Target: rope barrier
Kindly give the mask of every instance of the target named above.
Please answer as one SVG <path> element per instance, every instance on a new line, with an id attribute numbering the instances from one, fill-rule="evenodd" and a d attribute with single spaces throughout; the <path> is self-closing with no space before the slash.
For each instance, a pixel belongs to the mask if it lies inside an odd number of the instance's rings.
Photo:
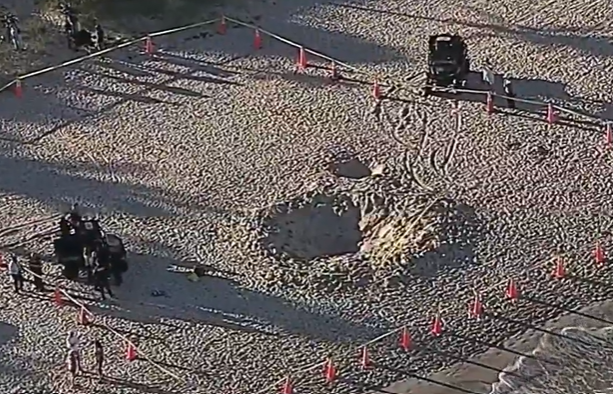
<path id="1" fill-rule="evenodd" d="M 137 354 L 141 354 L 153 365 L 159 370 L 169 376 L 181 383 L 187 383 L 186 381 L 167 369 L 162 366 L 151 358 L 134 344 L 133 341 L 128 338 L 124 335 L 120 333 L 103 321 L 101 324 L 101 326 L 121 339 L 128 345 L 132 346 L 137 352 Z M 89 310 L 86 305 L 80 302 L 69 294 L 66 290 L 58 286 L 59 291 L 69 300 L 74 304 L 81 308 L 83 308 L 91 317 L 95 318 L 97 316 Z M 24 269 L 29 273 L 42 279 L 42 277 L 33 273 L 29 269 Z"/>
<path id="2" fill-rule="evenodd" d="M 126 344 L 133 347 L 137 353 L 143 355 L 145 359 L 146 359 L 160 371 L 176 380 L 180 383 L 187 384 L 185 380 L 172 372 L 155 361 L 150 357 L 145 352 L 138 348 L 134 342 L 124 335 L 120 333 L 105 322 L 103 320 L 99 326 L 99 327 L 104 328 L 122 340 Z M 81 302 L 70 294 L 67 290 L 58 285 L 55 286 L 64 297 L 79 308 L 85 311 L 87 315 L 93 318 L 98 317 L 88 309 L 87 305 Z M 40 279 L 44 281 L 44 277 L 33 272 L 28 268 L 22 266 L 22 270 L 32 276 Z"/>
<path id="3" fill-rule="evenodd" d="M 253 29 L 272 38 L 294 47 L 301 49 L 310 54 L 333 63 L 361 75 L 371 78 L 385 86 L 391 86 L 404 89 L 413 94 L 417 94 L 414 86 L 408 85 L 403 82 L 396 82 L 391 79 L 368 72 L 327 55 L 306 47 L 258 26 L 232 18 L 224 17 L 162 31 L 151 33 L 147 35 L 113 47 L 56 65 L 20 76 L 15 80 L 4 86 L 0 91 L 7 89 L 19 81 L 79 63 L 152 38 L 182 31 L 226 20 L 241 26 Z M 546 106 L 551 105 L 556 110 L 598 121 L 605 121 L 604 119 L 590 114 L 581 113 L 567 108 L 541 101 L 524 99 L 515 97 L 509 97 L 492 92 L 464 89 L 449 89 L 444 88 L 436 90 L 446 92 L 485 95 L 538 106 Z M 403 325 L 377 337 L 357 347 L 359 349 L 366 347 L 382 340 L 404 329 L 407 325 Z M 326 365 L 325 361 L 291 372 L 290 376 L 300 375 Z M 63 295 L 76 305 L 86 310 L 90 315 L 95 317 L 84 304 L 72 297 L 66 290 L 59 288 Z M 137 349 L 130 339 L 115 330 L 104 322 L 102 326 L 120 338 L 126 343 Z M 509 278 L 504 279 L 479 291 L 480 294 L 489 293 L 507 282 Z M 183 383 L 187 383 L 175 374 L 149 359 L 159 370 Z M 458 306 L 457 302 L 438 309 L 439 314 L 447 313 Z M 258 392 L 263 394 L 283 382 L 284 378 Z M 550 262 L 536 264 L 531 268 L 538 268 Z M 30 274 L 35 275 L 31 271 L 27 270 Z M 351 355 L 349 351 L 345 356 Z"/>

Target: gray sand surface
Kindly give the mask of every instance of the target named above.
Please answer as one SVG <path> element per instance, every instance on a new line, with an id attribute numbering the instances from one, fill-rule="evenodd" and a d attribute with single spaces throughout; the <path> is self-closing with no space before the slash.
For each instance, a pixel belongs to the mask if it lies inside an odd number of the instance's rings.
<path id="1" fill-rule="evenodd" d="M 534 350 L 544 333 L 534 330 L 530 330 L 525 333 L 514 337 L 506 341 L 498 348 L 492 348 L 477 357 L 471 358 L 470 362 L 460 363 L 446 370 L 426 377 L 436 383 L 414 378 L 399 382 L 379 391 L 373 391 L 373 393 L 390 393 L 401 394 L 405 393 L 418 394 L 454 394 L 463 393 L 458 388 L 477 393 L 488 393 L 491 388 L 491 384 L 497 381 L 498 373 L 492 370 L 470 363 L 474 362 L 501 370 L 514 362 L 519 356 L 511 352 L 499 349 L 505 348 L 525 355 Z M 578 311 L 583 314 L 595 317 L 595 319 L 570 313 L 549 321 L 540 328 L 553 332 L 557 332 L 566 327 L 574 327 L 597 328 L 613 326 L 613 301 L 606 301 L 601 303 L 596 303 Z M 609 325 L 602 319 L 611 322 Z M 448 385 L 454 387 L 446 387 L 442 384 Z"/>

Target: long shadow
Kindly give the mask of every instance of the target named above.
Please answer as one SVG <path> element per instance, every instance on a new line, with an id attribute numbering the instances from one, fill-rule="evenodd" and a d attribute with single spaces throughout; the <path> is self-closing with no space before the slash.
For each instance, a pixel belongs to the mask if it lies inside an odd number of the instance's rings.
<path id="1" fill-rule="evenodd" d="M 266 294 L 245 288 L 227 275 L 213 273 L 203 276 L 196 284 L 188 281 L 185 274 L 165 272 L 168 266 L 181 264 L 173 255 L 177 255 L 169 247 L 152 241 L 145 249 L 150 250 L 148 255 L 131 257 L 125 286 L 130 291 L 119 295 L 121 308 L 115 310 L 101 309 L 100 313 L 113 315 L 123 319 L 154 324 L 161 319 L 172 319 L 192 323 L 214 326 L 273 337 L 282 333 L 331 342 L 342 343 L 364 342 L 385 332 L 385 328 L 375 328 L 350 322 L 340 316 L 321 313 L 308 306 L 295 303 L 271 294 Z M 153 291 L 164 294 L 158 297 L 153 296 Z M 167 275 L 164 280 L 160 283 L 160 275 Z M 130 279 L 138 277 L 138 281 Z"/>
<path id="2" fill-rule="evenodd" d="M 181 104 L 173 102 L 162 100 L 145 96 L 144 95 L 124 93 L 86 87 L 79 87 L 78 89 L 88 92 L 102 95 L 115 98 L 119 98 L 126 101 L 133 101 L 146 104 L 167 104 L 177 106 Z"/>
<path id="3" fill-rule="evenodd" d="M 430 378 L 416 374 L 414 372 L 398 368 L 395 368 L 387 366 L 379 366 L 380 368 L 399 374 L 403 375 L 407 377 L 422 381 L 435 385 L 447 388 L 459 392 L 457 393 L 474 394 L 484 394 L 478 392 L 463 388 L 459 386 L 447 383 Z"/>
<path id="4" fill-rule="evenodd" d="M 582 52 L 586 52 L 593 56 L 601 58 L 607 58 L 613 56 L 613 46 L 610 45 L 610 37 L 602 35 L 590 36 L 588 29 L 576 29 L 572 28 L 566 29 L 557 29 L 549 28 L 543 29 L 535 28 L 523 25 L 514 25 L 506 26 L 501 24 L 469 22 L 454 18 L 435 18 L 422 15 L 417 15 L 369 7 L 346 4 L 337 4 L 338 7 L 348 8 L 360 11 L 403 17 L 413 19 L 451 24 L 477 29 L 490 30 L 498 35 L 503 34 L 514 36 L 520 39 L 550 48 L 553 45 L 566 46 L 578 50 Z"/>
<path id="5" fill-rule="evenodd" d="M 226 212 L 214 207 L 208 207 L 195 202 L 193 198 L 186 195 L 180 195 L 152 187 L 113 182 L 107 182 L 71 174 L 75 164 L 62 164 L 37 161 L 18 157 L 0 156 L 0 167 L 10 171 L 12 176 L 0 178 L 0 190 L 10 193 L 16 194 L 39 201 L 60 210 L 75 202 L 99 210 L 119 211 L 142 217 L 168 217 L 176 215 L 180 210 L 185 209 L 218 214 Z M 84 163 L 78 165 L 87 173 L 96 173 L 101 170 L 92 164 Z M 106 196 L 113 196 L 110 202 Z M 53 185 L 52 189 L 43 185 Z M 83 190 L 89 191 L 84 195 Z"/>
<path id="6" fill-rule="evenodd" d="M 19 328 L 11 324 L 4 322 L 0 322 L 0 346 L 4 346 L 5 345 L 12 340 L 17 336 L 19 332 Z"/>
<path id="7" fill-rule="evenodd" d="M 512 354 L 516 356 L 523 357 L 537 361 L 547 363 L 557 367 L 561 366 L 559 364 L 551 360 L 544 358 L 536 356 L 532 354 L 525 353 L 511 349 L 500 344 L 490 342 L 481 340 L 472 336 L 467 336 L 462 334 L 450 333 L 446 333 L 446 335 L 469 343 L 473 343 L 493 348 Z"/>
<path id="8" fill-rule="evenodd" d="M 131 380 L 106 376 L 105 375 L 103 382 L 111 384 L 116 387 L 122 387 L 128 389 L 136 390 L 143 393 L 158 394 L 179 394 L 178 391 L 171 390 L 150 384 L 138 383 Z"/>

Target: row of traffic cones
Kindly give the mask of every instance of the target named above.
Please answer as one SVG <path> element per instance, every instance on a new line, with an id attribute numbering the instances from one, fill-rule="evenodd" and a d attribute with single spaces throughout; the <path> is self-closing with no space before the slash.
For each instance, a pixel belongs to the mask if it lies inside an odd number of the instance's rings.
<path id="1" fill-rule="evenodd" d="M 469 316 L 478 320 L 484 315 L 484 306 L 480 295 L 476 293 L 474 298 L 469 305 Z M 332 383 L 337 377 L 338 370 L 330 357 L 324 364 L 324 377 L 327 383 Z M 518 301 L 520 294 L 517 284 L 514 279 L 509 279 L 505 291 L 505 297 L 512 302 Z M 400 347 L 406 351 L 410 350 L 412 344 L 412 340 L 409 331 L 407 327 L 403 327 L 400 333 Z M 443 334 L 443 321 L 439 313 L 433 317 L 430 333 L 434 336 L 439 336 Z M 600 267 L 606 263 L 605 253 L 602 245 L 598 242 L 593 252 L 594 257 L 596 264 Z M 563 260 L 558 257 L 552 275 L 555 279 L 563 279 L 566 275 L 566 271 Z M 363 346 L 360 351 L 360 364 L 363 370 L 369 368 L 372 364 L 367 346 Z M 293 383 L 291 377 L 287 376 L 283 382 L 282 389 L 282 394 L 293 394 Z"/>
<path id="2" fill-rule="evenodd" d="M 338 371 L 332 358 L 328 358 L 323 365 L 324 367 L 323 373 L 326 383 L 332 383 L 338 378 Z M 408 330 L 405 326 L 401 331 L 400 340 L 400 345 L 406 352 L 411 348 L 411 338 Z M 362 368 L 365 369 L 369 368 L 372 364 L 370 358 L 368 347 L 365 346 L 361 348 L 360 357 L 360 363 Z M 283 380 L 282 391 L 283 394 L 293 394 L 293 382 L 290 376 L 288 376 Z"/>
<path id="3" fill-rule="evenodd" d="M 484 311 L 483 303 L 479 294 L 476 294 L 469 307 L 469 316 L 479 319 L 483 315 Z M 513 279 L 509 279 L 505 291 L 505 298 L 513 302 L 519 299 L 520 293 L 517 284 Z M 555 266 L 551 274 L 553 278 L 558 279 L 566 278 L 567 272 L 564 261 L 560 256 L 555 259 Z M 593 254 L 595 262 L 598 267 L 602 267 L 606 262 L 606 258 L 604 250 L 601 244 L 598 242 L 595 247 Z"/>
<path id="4" fill-rule="evenodd" d="M 92 324 L 94 316 L 85 306 L 81 306 L 81 307 L 77 316 L 77 323 L 81 325 L 86 326 Z M 133 361 L 137 359 L 137 350 L 132 342 L 128 342 L 126 348 L 126 360 Z M 64 300 L 59 286 L 56 286 L 53 297 L 54 303 L 58 306 L 64 306 Z"/>

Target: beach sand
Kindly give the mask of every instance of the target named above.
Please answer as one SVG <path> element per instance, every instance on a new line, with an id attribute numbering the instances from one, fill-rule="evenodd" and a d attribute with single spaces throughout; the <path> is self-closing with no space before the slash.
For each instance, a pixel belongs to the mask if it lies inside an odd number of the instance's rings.
<path id="1" fill-rule="evenodd" d="M 414 377 L 402 382 L 398 382 L 384 389 L 372 393 L 383 393 L 440 394 L 477 393 L 489 393 L 491 389 L 491 384 L 498 380 L 498 373 L 475 363 L 501 370 L 511 364 L 519 357 L 516 353 L 528 354 L 537 347 L 540 338 L 546 333 L 535 330 L 530 330 L 525 333 L 514 337 L 494 347 L 477 357 L 456 365 L 444 371 L 428 376 L 422 376 L 429 380 Z M 539 327 L 545 330 L 556 333 L 566 327 L 600 328 L 609 326 L 613 326 L 613 301 L 606 301 L 591 305 L 580 310 L 576 313 L 569 313 L 550 321 Z"/>

